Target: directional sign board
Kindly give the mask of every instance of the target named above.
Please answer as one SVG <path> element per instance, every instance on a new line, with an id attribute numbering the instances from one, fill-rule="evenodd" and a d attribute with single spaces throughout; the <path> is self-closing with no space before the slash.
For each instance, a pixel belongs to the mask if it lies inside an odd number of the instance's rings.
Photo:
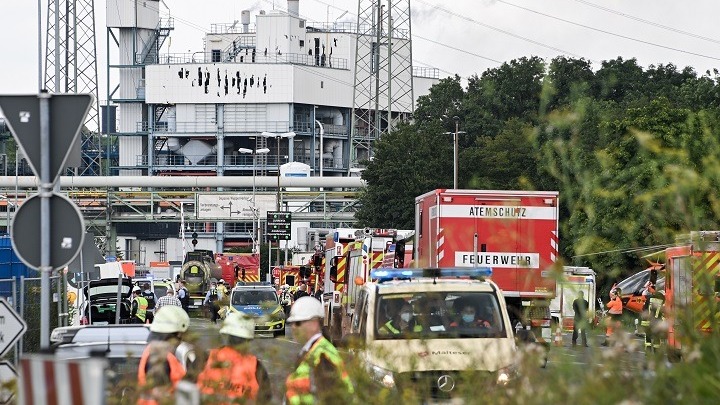
<path id="1" fill-rule="evenodd" d="M 94 97 L 89 94 L 54 94 L 49 97 L 49 127 L 51 148 L 50 159 L 50 169 L 51 183 L 55 183 L 60 173 L 66 166 L 72 147 L 79 144 L 77 140 Z M 9 128 L 36 176 L 41 176 L 41 146 L 40 103 L 41 97 L 37 95 L 14 95 L 12 96 L 0 96 L 0 107 L 5 117 Z"/>
<path id="2" fill-rule="evenodd" d="M 267 212 L 267 224 L 266 233 L 268 241 L 291 240 L 291 212 L 273 211 Z"/>
<path id="3" fill-rule="evenodd" d="M 53 193 L 50 199 L 51 222 L 50 227 L 50 244 L 51 248 L 50 263 L 54 270 L 60 270 L 69 264 L 81 250 L 84 241 L 85 229 L 83 218 L 77 206 L 65 196 Z M 41 265 L 41 245 L 39 241 L 41 217 L 41 199 L 38 195 L 34 195 L 25 201 L 20 207 L 13 218 L 11 232 L 12 245 L 19 258 L 27 265 L 38 270 Z"/>
<path id="4" fill-rule="evenodd" d="M 10 383 L 17 380 L 17 373 L 15 369 L 10 362 L 6 361 L 2 361 L 0 364 L 0 404 L 8 404 L 13 400 L 14 396 L 14 391 L 7 388 Z"/>
<path id="5" fill-rule="evenodd" d="M 253 213 L 253 207 L 257 207 L 257 216 L 261 218 L 265 216 L 268 211 L 276 208 L 276 196 L 258 194 L 253 197 L 251 194 L 228 193 L 224 194 L 209 194 L 198 194 L 197 199 L 197 219 L 210 220 L 244 220 L 251 221 L 257 217 Z"/>
<path id="6" fill-rule="evenodd" d="M 27 328 L 25 321 L 17 314 L 13 308 L 4 298 L 0 298 L 0 357 L 3 357 L 25 332 Z"/>

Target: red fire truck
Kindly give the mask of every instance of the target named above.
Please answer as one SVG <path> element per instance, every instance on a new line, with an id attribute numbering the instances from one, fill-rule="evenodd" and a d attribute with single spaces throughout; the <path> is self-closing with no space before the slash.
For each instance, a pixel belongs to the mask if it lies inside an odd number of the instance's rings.
<path id="1" fill-rule="evenodd" d="M 677 360 L 688 347 L 695 334 L 700 337 L 710 335 L 720 322 L 720 313 L 718 309 L 720 302 L 720 231 L 705 231 L 701 232 L 693 232 L 681 240 L 679 246 L 666 248 L 665 313 L 667 317 L 668 332 L 667 337 L 669 360 Z"/>
<path id="2" fill-rule="evenodd" d="M 492 279 L 503 291 L 513 325 L 520 323 L 526 328 L 530 327 L 541 343 L 549 343 L 551 339 L 551 319 L 549 304 L 556 292 L 556 283 L 551 271 L 556 261 L 558 248 L 558 193 L 553 191 L 495 191 L 438 189 L 416 197 L 415 267 L 492 267 Z"/>
<path id="3" fill-rule="evenodd" d="M 259 255 L 250 253 L 219 253 L 215 255 L 215 260 L 222 270 L 222 278 L 232 287 L 238 282 L 260 282 L 259 261 Z M 237 278 L 236 276 L 237 269 Z"/>

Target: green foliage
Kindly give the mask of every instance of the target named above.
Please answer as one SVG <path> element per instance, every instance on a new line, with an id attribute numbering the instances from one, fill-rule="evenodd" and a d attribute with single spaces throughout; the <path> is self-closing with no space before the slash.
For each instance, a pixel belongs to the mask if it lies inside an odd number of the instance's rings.
<path id="1" fill-rule="evenodd" d="M 452 186 L 452 134 L 456 115 L 460 132 L 459 177 L 459 188 L 553 190 L 561 192 L 560 249 L 567 263 L 592 266 L 600 275 L 600 282 L 609 284 L 646 266 L 641 256 L 652 250 L 626 251 L 671 243 L 677 234 L 698 229 L 717 229 L 720 216 L 720 201 L 716 194 L 720 179 L 720 77 L 717 71 L 699 77 L 691 68 L 679 69 L 671 64 L 641 67 L 636 60 L 619 58 L 603 62 L 596 72 L 588 60 L 559 57 L 546 63 L 538 57 L 523 57 L 469 78 L 464 89 L 458 76 L 441 80 L 427 96 L 419 98 L 414 121 L 378 141 L 375 157 L 363 175 L 368 184 L 358 217 L 364 226 L 412 228 L 414 224 L 414 198 L 433 189 Z"/>

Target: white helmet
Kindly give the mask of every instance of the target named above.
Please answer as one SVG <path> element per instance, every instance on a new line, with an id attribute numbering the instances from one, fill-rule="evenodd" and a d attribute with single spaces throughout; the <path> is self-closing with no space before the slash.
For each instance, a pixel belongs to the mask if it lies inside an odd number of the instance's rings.
<path id="1" fill-rule="evenodd" d="M 150 331 L 160 333 L 181 333 L 187 331 L 190 321 L 188 314 L 180 307 L 168 305 L 162 307 L 155 313 L 153 322 L 150 325 Z"/>
<path id="2" fill-rule="evenodd" d="M 141 292 L 141 290 L 139 286 L 135 285 L 132 289 L 133 294 L 135 292 Z"/>
<path id="3" fill-rule="evenodd" d="M 291 308 L 290 314 L 286 321 L 289 323 L 309 320 L 315 318 L 319 318 L 321 319 L 325 317 L 325 312 L 321 302 L 313 297 L 309 296 L 305 296 L 298 299 Z"/>
<path id="4" fill-rule="evenodd" d="M 225 283 L 224 279 L 220 279 L 219 282 L 219 284 L 224 284 Z"/>
<path id="5" fill-rule="evenodd" d="M 228 314 L 223 323 L 223 325 L 219 331 L 220 334 L 232 335 L 241 338 L 250 339 L 254 339 L 254 334 L 255 322 L 250 316 L 243 312 L 233 312 Z"/>

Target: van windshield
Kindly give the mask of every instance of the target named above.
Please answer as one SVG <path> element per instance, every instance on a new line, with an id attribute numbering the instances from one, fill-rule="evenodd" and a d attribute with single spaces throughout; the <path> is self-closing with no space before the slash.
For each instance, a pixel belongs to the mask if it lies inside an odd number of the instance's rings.
<path id="1" fill-rule="evenodd" d="M 497 297 L 493 293 L 473 292 L 424 292 L 422 293 L 394 294 L 381 295 L 377 303 L 375 332 L 377 339 L 404 339 L 491 338 L 507 337 L 507 333 Z"/>
<path id="2" fill-rule="evenodd" d="M 248 290 L 246 291 L 234 291 L 232 295 L 232 305 L 258 305 L 270 303 L 270 304 L 277 303 L 277 296 L 275 292 L 266 290 Z"/>

